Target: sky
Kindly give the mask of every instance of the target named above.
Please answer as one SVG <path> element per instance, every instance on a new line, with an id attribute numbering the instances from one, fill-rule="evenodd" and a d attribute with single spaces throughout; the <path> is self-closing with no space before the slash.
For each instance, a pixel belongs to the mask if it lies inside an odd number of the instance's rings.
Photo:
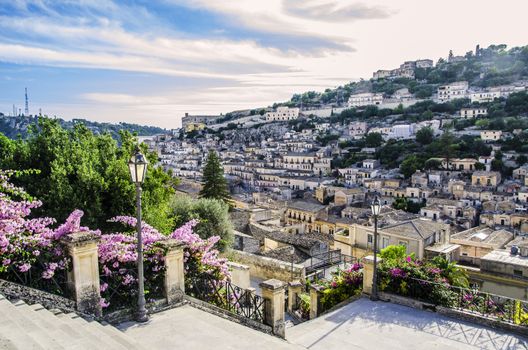
<path id="1" fill-rule="evenodd" d="M 323 91 L 360 78 L 371 78 L 373 70 L 397 68 L 404 60 L 447 57 L 449 49 L 460 56 L 480 45 L 503 44 L 510 46 L 528 45 L 528 29 L 525 25 L 528 2 L 523 0 L 435 0 L 143 0 L 127 1 L 105 0 L 0 0 L 0 112 L 12 114 L 13 104 L 24 112 L 24 88 L 28 88 L 30 114 L 41 113 L 66 119 L 79 118 L 108 122 L 128 122 L 172 128 L 180 127 L 183 114 L 218 114 L 240 109 L 263 107 L 289 99 L 293 94 L 310 90 Z"/>

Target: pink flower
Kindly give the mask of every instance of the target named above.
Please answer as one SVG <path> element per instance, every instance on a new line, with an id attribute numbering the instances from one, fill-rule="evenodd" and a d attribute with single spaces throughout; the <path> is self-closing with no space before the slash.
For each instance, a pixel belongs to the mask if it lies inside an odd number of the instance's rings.
<path id="1" fill-rule="evenodd" d="M 101 298 L 99 304 L 100 302 L 100 306 L 103 308 L 106 308 L 111 304 L 104 299 L 106 298 Z"/>
<path id="2" fill-rule="evenodd" d="M 4 266 L 8 266 L 11 262 L 11 260 L 7 258 L 6 258 L 2 260 L 2 265 Z"/>
<path id="3" fill-rule="evenodd" d="M 23 272 L 27 272 L 31 267 L 32 266 L 28 263 L 25 263 L 19 266 L 19 271 L 25 273 Z"/>

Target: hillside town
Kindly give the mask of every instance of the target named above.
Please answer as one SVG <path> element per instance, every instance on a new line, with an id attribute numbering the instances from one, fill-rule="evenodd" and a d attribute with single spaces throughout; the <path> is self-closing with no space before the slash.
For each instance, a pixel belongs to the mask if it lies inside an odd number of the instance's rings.
<path id="1" fill-rule="evenodd" d="M 419 99 L 405 88 L 397 90 L 391 95 L 371 92 L 351 94 L 346 102 L 313 108 L 279 106 L 260 110 L 239 111 L 228 121 L 221 115 L 184 115 L 181 129 L 144 140 L 157 153 L 164 169 L 181 179 L 178 191 L 197 198 L 202 185 L 202 168 L 210 150 L 217 151 L 232 193 L 233 217 L 246 212 L 247 220 L 236 227 L 236 248 L 242 251 L 302 264 L 316 256 L 333 250 L 359 259 L 373 251 L 373 223 L 370 214 L 370 203 L 377 196 L 383 205 L 379 220 L 379 250 L 392 245 L 403 245 L 409 254 L 428 259 L 438 256 L 457 262 L 467 269 L 474 287 L 486 292 L 528 300 L 528 176 L 526 128 L 489 127 L 496 118 L 488 112 L 494 101 L 509 101 L 510 96 L 527 97 L 528 80 L 518 80 L 509 84 L 483 88 L 461 81 L 440 85 L 429 98 Z M 418 165 L 407 166 L 415 155 L 405 156 L 405 152 L 387 155 L 393 145 L 417 145 L 423 149 L 444 141 L 477 144 L 474 149 L 463 152 L 443 152 L 453 144 L 439 145 L 444 148 Z M 432 69 L 432 59 L 404 63 L 398 70 L 374 72 L 374 79 L 414 78 L 414 69 Z M 425 111 L 418 119 L 411 111 L 424 103 L 443 107 L 447 102 L 449 107 L 440 112 Z M 452 63 L 464 61 L 464 57 L 450 57 Z M 526 120 L 525 112 L 515 117 Z M 372 117 L 364 117 L 370 109 Z M 351 119 L 345 116 L 353 110 Z M 511 143 L 523 143 L 512 148 Z"/>
<path id="2" fill-rule="evenodd" d="M 0 327 L 0 350 L 281 349 L 467 349 L 528 350 L 528 45 L 517 27 L 528 9 L 521 1 L 491 8 L 458 2 L 415 2 L 410 6 L 394 0 L 363 3 L 332 0 L 278 1 L 43 1 L 22 0 L 0 4 L 0 92 Z M 507 10 L 499 33 L 493 26 L 502 8 Z M 507 44 L 490 44 L 497 36 L 510 38 Z M 428 28 L 439 28 L 436 36 Z"/>

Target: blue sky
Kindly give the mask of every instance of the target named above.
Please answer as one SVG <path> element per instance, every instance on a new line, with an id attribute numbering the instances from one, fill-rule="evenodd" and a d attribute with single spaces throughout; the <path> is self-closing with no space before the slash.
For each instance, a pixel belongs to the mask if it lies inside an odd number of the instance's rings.
<path id="1" fill-rule="evenodd" d="M 478 43 L 484 46 L 491 44 L 527 45 L 528 32 L 523 24 L 528 5 L 524 1 L 502 0 L 502 7 L 480 0 L 445 0 L 441 2 L 425 0 L 190 0 L 128 1 L 106 0 L 0 0 L 0 112 L 11 113 L 13 104 L 23 109 L 24 87 L 29 89 L 30 112 L 59 116 L 68 119 L 81 117 L 93 120 L 116 122 L 123 121 L 177 128 L 184 113 L 224 113 L 235 109 L 259 107 L 288 99 L 293 93 L 311 90 L 321 90 L 363 77 L 368 78 L 378 68 L 392 68 L 409 59 L 445 57 L 450 50 L 462 55 Z"/>

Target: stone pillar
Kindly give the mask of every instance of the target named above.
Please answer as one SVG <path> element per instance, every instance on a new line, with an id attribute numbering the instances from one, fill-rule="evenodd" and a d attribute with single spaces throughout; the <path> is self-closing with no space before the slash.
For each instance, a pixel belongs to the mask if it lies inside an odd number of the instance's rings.
<path id="1" fill-rule="evenodd" d="M 165 250 L 165 268 L 164 291 L 167 302 L 170 304 L 178 302 L 182 300 L 185 292 L 184 267 L 184 248 L 182 243 L 174 239 L 170 239 L 159 242 Z"/>
<path id="2" fill-rule="evenodd" d="M 367 256 L 363 258 L 363 293 L 369 295 L 371 295 L 372 291 L 372 287 L 374 274 L 374 257 L 372 256 Z M 377 256 L 377 261 L 378 267 L 381 262 L 383 260 Z"/>
<path id="3" fill-rule="evenodd" d="M 300 306 L 298 305 L 297 304 L 297 296 L 301 294 L 302 292 L 302 283 L 298 280 L 294 280 L 296 281 L 289 282 L 288 289 L 288 310 L 291 314 L 295 308 L 296 309 Z"/>
<path id="4" fill-rule="evenodd" d="M 81 312 L 98 316 L 102 316 L 102 309 L 100 303 L 100 283 L 98 259 L 98 244 L 100 237 L 94 233 L 86 232 L 79 232 L 64 236 L 61 240 L 72 260 L 72 267 L 68 274 L 68 284 L 77 305 L 77 310 Z"/>
<path id="5" fill-rule="evenodd" d="M 315 285 L 311 285 L 310 288 L 310 319 L 313 319 L 319 316 L 321 312 L 321 307 L 320 302 L 321 294 L 324 288 L 323 286 Z"/>
<path id="6" fill-rule="evenodd" d="M 231 272 L 231 283 L 243 289 L 247 289 L 250 288 L 250 270 L 249 266 L 244 265 L 232 262 L 228 262 L 228 265 Z"/>
<path id="7" fill-rule="evenodd" d="M 271 279 L 260 283 L 263 298 L 265 302 L 264 321 L 267 325 L 271 326 L 275 335 L 285 338 L 285 313 L 284 311 L 285 287 L 282 281 L 275 279 Z"/>

